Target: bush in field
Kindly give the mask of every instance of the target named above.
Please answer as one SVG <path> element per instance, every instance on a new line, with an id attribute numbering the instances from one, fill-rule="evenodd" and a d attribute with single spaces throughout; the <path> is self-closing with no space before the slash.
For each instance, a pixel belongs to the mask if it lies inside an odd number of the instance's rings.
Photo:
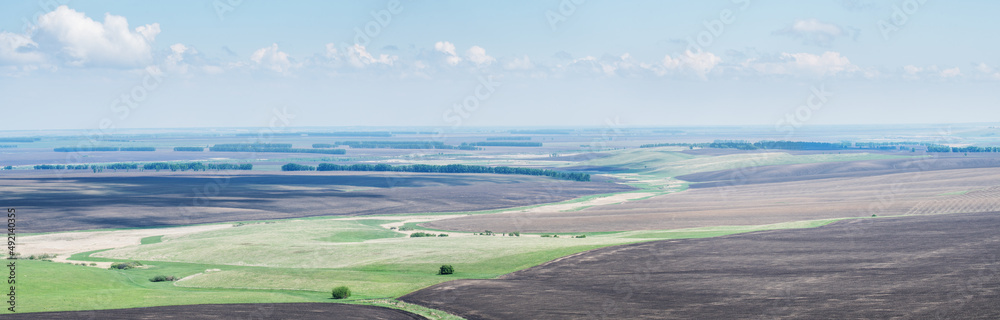
<path id="1" fill-rule="evenodd" d="M 432 233 L 419 232 L 415 232 L 415 233 L 410 234 L 410 237 L 435 237 L 436 235 Z"/>
<path id="2" fill-rule="evenodd" d="M 402 226 L 397 229 L 400 231 L 411 231 L 415 229 L 412 227 Z"/>
<path id="3" fill-rule="evenodd" d="M 349 297 L 350 297 L 351 293 L 350 289 L 348 287 L 344 286 L 339 286 L 341 287 L 337 287 L 332 290 L 332 298 L 335 299 L 345 299 Z"/>
<path id="4" fill-rule="evenodd" d="M 586 238 L 586 235 L 577 235 L 579 236 L 575 236 L 575 238 Z"/>
<path id="5" fill-rule="evenodd" d="M 454 267 L 450 265 L 442 265 L 439 270 L 439 275 L 446 275 L 453 274 L 454 272 Z"/>
<path id="6" fill-rule="evenodd" d="M 174 281 L 178 280 L 178 278 L 174 276 L 170 276 L 158 275 L 154 277 L 149 279 L 150 282 L 155 282 Z"/>
<path id="7" fill-rule="evenodd" d="M 519 237 L 520 235 L 519 231 L 516 231 L 509 234 L 512 236 L 514 236 Z"/>
<path id="8" fill-rule="evenodd" d="M 142 265 L 141 263 L 134 261 L 130 262 L 122 262 L 114 263 L 110 266 L 110 270 L 111 269 L 125 270 L 135 268 Z"/>
<path id="9" fill-rule="evenodd" d="M 448 234 L 447 234 L 441 233 L 443 234 L 439 234 L 438 237 L 448 237 Z"/>

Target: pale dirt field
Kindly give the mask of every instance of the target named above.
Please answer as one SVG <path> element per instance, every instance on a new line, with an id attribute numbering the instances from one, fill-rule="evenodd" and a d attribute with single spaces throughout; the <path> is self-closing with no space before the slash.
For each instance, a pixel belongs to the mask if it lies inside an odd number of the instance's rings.
<path id="1" fill-rule="evenodd" d="M 232 228 L 231 224 L 206 225 L 150 229 L 140 229 L 90 232 L 73 232 L 46 234 L 18 237 L 18 248 L 22 256 L 45 254 L 54 254 L 58 257 L 51 259 L 55 262 L 74 262 L 65 260 L 73 254 L 103 249 L 116 248 L 139 245 L 142 238 L 154 236 L 175 236 L 228 228 Z M 106 262 L 97 262 L 98 267 L 107 268 L 111 264 Z"/>

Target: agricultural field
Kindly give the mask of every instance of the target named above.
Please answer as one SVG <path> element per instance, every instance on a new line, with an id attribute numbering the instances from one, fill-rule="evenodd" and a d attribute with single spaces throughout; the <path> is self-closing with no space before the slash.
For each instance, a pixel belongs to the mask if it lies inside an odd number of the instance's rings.
<path id="1" fill-rule="evenodd" d="M 1000 212 L 844 220 L 813 229 L 767 231 L 703 239 L 661 241 L 596 249 L 489 280 L 461 280 L 440 284 L 403 296 L 401 300 L 447 311 L 469 319 L 625 319 L 702 318 L 725 319 L 826 318 L 849 319 L 894 318 L 921 319 L 991 319 L 1000 315 L 1000 309 L 995 302 L 1000 296 L 1000 258 L 996 246 L 1000 239 Z"/>
<path id="2" fill-rule="evenodd" d="M 31 170 L 30 166 L 50 163 L 47 150 L 31 163 L 28 149 L 18 150 L 20 167 L 1 171 L 0 186 L 23 219 L 19 221 L 20 282 L 27 288 L 18 292 L 22 317 L 50 318 L 103 317 L 114 312 L 137 316 L 177 311 L 177 315 L 276 312 L 305 317 L 319 314 L 360 312 L 376 318 L 474 319 L 496 317 L 488 306 L 436 296 L 441 290 L 497 281 L 607 250 L 685 240 L 763 234 L 796 228 L 802 232 L 885 217 L 1000 211 L 997 158 L 990 155 L 963 156 L 905 152 L 859 151 L 737 150 L 678 146 L 639 148 L 635 145 L 663 138 L 638 136 L 605 144 L 603 149 L 584 147 L 595 135 L 581 133 L 539 138 L 543 146 L 486 146 L 481 150 L 351 149 L 344 155 L 203 152 L 199 157 L 129 159 L 131 152 L 89 152 L 110 156 L 98 164 L 123 163 L 139 169 L 71 170 Z M 455 165 L 524 168 L 586 175 L 588 182 L 520 174 L 373 171 L 280 171 L 290 163 L 304 169 L 333 163 L 339 168 L 433 168 Z M 253 164 L 252 170 L 186 170 L 191 162 Z M 297 136 L 280 139 L 298 148 L 327 141 Z M 188 145 L 182 137 L 160 142 L 152 138 L 142 143 L 159 146 Z M 408 147 L 414 137 L 370 137 L 373 145 L 396 139 Z M 331 299 L 332 287 L 350 287 L 350 298 Z M 467 143 L 504 135 L 490 132 L 458 139 Z M 151 161 L 171 165 L 181 169 L 144 169 Z M 566 307 L 553 299 L 552 311 Z M 444 264 L 455 272 L 439 275 Z M 159 150 L 151 153 L 199 154 Z"/>

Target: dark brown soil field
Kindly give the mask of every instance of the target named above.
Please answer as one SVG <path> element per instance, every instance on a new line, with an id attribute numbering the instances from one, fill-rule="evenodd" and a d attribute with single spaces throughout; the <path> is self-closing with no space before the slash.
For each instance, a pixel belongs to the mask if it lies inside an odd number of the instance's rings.
<path id="1" fill-rule="evenodd" d="M 849 220 L 814 229 L 780 230 L 712 238 L 663 241 L 598 249 L 563 258 L 493 280 L 459 280 L 444 283 L 406 295 L 401 300 L 443 310 L 471 319 L 870 319 L 1000 319 L 1000 221 L 1000 213 L 978 213 Z"/>
<path id="2" fill-rule="evenodd" d="M 621 204 L 601 206 L 570 212 L 511 213 L 468 216 L 425 223 L 426 226 L 438 229 L 472 231 L 491 230 L 503 232 L 575 232 L 673 229 L 695 227 L 739 225 L 756 225 L 805 220 L 911 214 L 958 213 L 1000 211 L 1000 168 L 970 169 L 923 171 L 854 178 L 839 178 L 701 188 Z"/>
<path id="3" fill-rule="evenodd" d="M 315 216 L 467 211 L 504 208 L 566 200 L 585 195 L 624 191 L 632 187 L 603 182 L 580 182 L 521 175 L 326 172 L 289 173 L 285 172 L 208 172 L 188 173 L 174 172 L 62 173 L 15 172 L 4 173 L 0 183 L 6 206 L 17 208 L 21 232 L 30 233 L 107 228 L 128 228 Z"/>
<path id="4" fill-rule="evenodd" d="M 851 177 L 860 177 L 908 172 L 977 168 L 993 168 L 1000 167 L 1000 155 L 991 155 L 935 157 L 908 159 L 889 159 L 847 162 L 801 164 L 757 167 L 731 170 L 724 170 L 691 174 L 676 177 L 681 180 L 692 182 L 691 188 L 699 188 L 734 185 L 808 180 Z"/>
<path id="5" fill-rule="evenodd" d="M 56 320 L 97 319 L 121 320 L 144 319 L 282 319 L 297 320 L 330 319 L 363 320 L 371 319 L 388 320 L 427 319 L 425 317 L 405 311 L 380 307 L 331 303 L 268 303 L 264 304 L 229 304 L 172 306 L 90 311 L 52 312 L 20 314 L 7 314 L 4 319 L 32 319 Z"/>

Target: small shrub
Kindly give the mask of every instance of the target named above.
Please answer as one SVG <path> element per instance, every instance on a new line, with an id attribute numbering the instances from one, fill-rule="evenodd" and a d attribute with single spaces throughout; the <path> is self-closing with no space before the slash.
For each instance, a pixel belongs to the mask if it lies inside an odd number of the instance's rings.
<path id="1" fill-rule="evenodd" d="M 450 265 L 442 265 L 439 270 L 439 275 L 449 275 L 454 273 L 454 267 Z"/>
<path id="2" fill-rule="evenodd" d="M 402 226 L 397 229 L 400 231 L 409 231 L 416 230 L 412 227 Z"/>
<path id="3" fill-rule="evenodd" d="M 176 276 L 169 276 L 159 275 L 149 279 L 149 281 L 154 282 L 159 282 L 170 281 L 170 282 L 178 280 Z"/>
<path id="4" fill-rule="evenodd" d="M 339 286 L 341 287 L 337 287 L 332 290 L 332 298 L 335 299 L 345 299 L 349 297 L 350 297 L 351 293 L 350 289 L 348 287 L 344 286 Z"/>
<path id="5" fill-rule="evenodd" d="M 436 235 L 432 233 L 419 232 L 415 232 L 415 233 L 410 234 L 410 237 L 435 237 Z"/>
<path id="6" fill-rule="evenodd" d="M 544 234 L 542 235 L 540 236 L 542 237 L 552 237 L 552 235 Z"/>
<path id="7" fill-rule="evenodd" d="M 447 237 L 450 235 L 446 234 L 442 233 L 443 234 L 439 234 L 438 237 Z"/>
<path id="8" fill-rule="evenodd" d="M 516 232 L 512 232 L 511 235 L 514 236 L 519 237 L 520 235 L 519 231 L 514 231 Z"/>
<path id="9" fill-rule="evenodd" d="M 98 264 L 94 263 L 90 263 L 89 266 L 95 266 Z"/>
<path id="10" fill-rule="evenodd" d="M 125 270 L 135 268 L 142 265 L 141 263 L 134 261 L 130 262 L 123 262 L 113 263 L 110 268 L 111 269 Z"/>
<path id="11" fill-rule="evenodd" d="M 575 236 L 575 238 L 586 238 L 586 235 L 577 235 L 579 236 Z"/>

